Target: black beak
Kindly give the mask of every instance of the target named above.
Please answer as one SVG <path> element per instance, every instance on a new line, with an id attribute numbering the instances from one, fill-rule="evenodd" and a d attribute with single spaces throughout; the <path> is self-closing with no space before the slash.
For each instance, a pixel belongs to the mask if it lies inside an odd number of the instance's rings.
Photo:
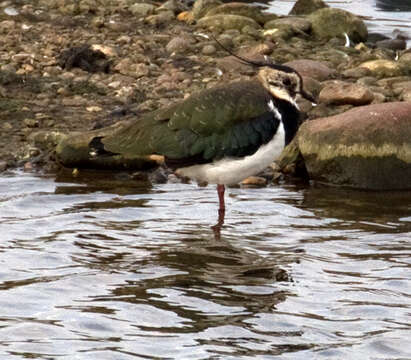
<path id="1" fill-rule="evenodd" d="M 300 95 L 304 98 L 312 103 L 314 104 L 312 105 L 316 105 L 316 101 L 310 93 L 309 95 L 306 91 L 302 90 L 301 89 Z"/>

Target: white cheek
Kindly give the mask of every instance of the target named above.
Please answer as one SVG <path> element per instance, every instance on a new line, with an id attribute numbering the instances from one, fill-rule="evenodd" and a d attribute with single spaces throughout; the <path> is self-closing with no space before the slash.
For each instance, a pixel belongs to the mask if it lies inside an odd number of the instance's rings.
<path id="1" fill-rule="evenodd" d="M 267 104 L 269 109 L 274 115 L 274 117 L 281 121 L 282 120 L 282 116 L 281 114 L 275 106 L 272 100 L 270 100 Z"/>

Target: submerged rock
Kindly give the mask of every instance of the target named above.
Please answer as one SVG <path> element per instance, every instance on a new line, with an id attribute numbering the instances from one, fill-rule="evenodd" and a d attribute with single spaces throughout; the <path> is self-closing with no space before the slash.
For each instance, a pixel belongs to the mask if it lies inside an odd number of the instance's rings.
<path id="1" fill-rule="evenodd" d="M 377 190 L 411 189 L 411 103 L 403 102 L 393 102 L 366 106 L 353 109 L 335 116 L 305 122 L 300 128 L 297 139 L 299 148 L 304 160 L 310 178 L 321 182 L 358 188 Z"/>

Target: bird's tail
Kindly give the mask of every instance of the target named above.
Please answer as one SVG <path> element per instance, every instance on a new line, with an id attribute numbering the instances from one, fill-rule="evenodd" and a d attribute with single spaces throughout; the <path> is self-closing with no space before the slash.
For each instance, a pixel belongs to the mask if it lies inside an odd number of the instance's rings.
<path id="1" fill-rule="evenodd" d="M 110 156 L 119 155 L 116 153 L 114 153 L 106 150 L 102 141 L 103 137 L 104 136 L 99 136 L 93 138 L 88 145 L 89 147 L 89 152 L 90 158 L 94 158 L 104 156 Z"/>

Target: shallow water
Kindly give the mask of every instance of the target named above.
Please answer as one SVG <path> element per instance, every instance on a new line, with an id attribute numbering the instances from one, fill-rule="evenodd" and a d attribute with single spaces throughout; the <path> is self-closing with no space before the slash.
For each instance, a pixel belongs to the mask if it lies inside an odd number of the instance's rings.
<path id="1" fill-rule="evenodd" d="M 0 358 L 79 359 L 314 359 L 411 359 L 411 349 L 408 344 L 411 333 L 411 192 L 377 193 L 285 185 L 256 189 L 228 189 L 226 222 L 218 242 L 211 227 L 217 219 L 216 190 L 212 187 L 202 188 L 185 184 L 168 184 L 149 187 L 146 183 L 93 174 L 83 178 L 54 178 L 18 172 L 0 176 Z"/>
<path id="2" fill-rule="evenodd" d="M 394 30 L 398 30 L 402 32 L 411 39 L 411 1 L 407 0 L 378 0 L 383 3 L 386 3 L 403 4 L 399 7 L 393 6 L 392 8 L 388 7 L 377 6 L 377 0 L 324 0 L 328 5 L 335 8 L 340 8 L 361 16 L 365 17 L 365 19 L 369 32 L 378 32 L 393 38 L 397 37 Z M 295 2 L 291 0 L 273 0 L 270 4 L 270 11 L 275 13 L 284 15 L 289 13 Z M 408 48 L 410 45 L 410 40 L 408 43 Z M 404 11 L 398 11 L 402 9 Z"/>
<path id="3" fill-rule="evenodd" d="M 194 185 L 178 184 L 155 185 L 99 174 L 77 177 L 43 176 L 20 172 L 0 174 L 0 359 L 275 359 L 410 359 L 411 315 L 411 192 L 367 192 L 287 185 L 269 187 L 262 189 L 229 189 L 226 222 L 217 241 L 211 226 L 217 221 L 217 199 L 214 187 L 199 188 Z M 379 12 L 371 1 L 327 1 L 333 6 L 342 7 L 367 17 L 370 29 L 391 35 L 395 27 L 409 33 L 411 12 Z M 276 12 L 285 14 L 291 9 L 293 1 L 276 0 Z"/>

